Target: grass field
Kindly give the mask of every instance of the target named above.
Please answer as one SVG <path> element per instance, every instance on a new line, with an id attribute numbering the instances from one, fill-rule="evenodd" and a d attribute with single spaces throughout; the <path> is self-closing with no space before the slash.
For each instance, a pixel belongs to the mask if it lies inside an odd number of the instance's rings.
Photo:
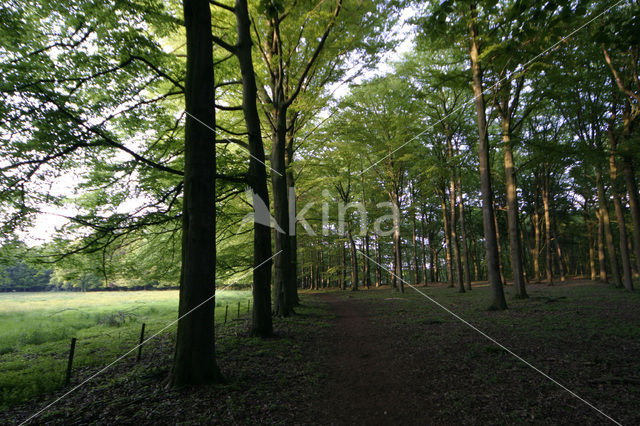
<path id="1" fill-rule="evenodd" d="M 52 292 L 32 293 L 0 293 L 0 408 L 6 408 L 14 404 L 26 401 L 40 394 L 50 392 L 63 386 L 70 340 L 74 336 L 77 340 L 74 362 L 74 368 L 97 367 L 107 364 L 137 344 L 142 323 L 146 324 L 146 337 L 154 334 L 177 318 L 178 290 L 164 291 L 98 292 L 79 293 Z M 224 322 L 225 305 L 229 305 L 228 318 L 232 319 L 237 317 L 239 301 L 241 316 L 246 314 L 250 291 L 234 291 L 226 290 L 216 295 L 216 323 Z M 173 334 L 175 325 L 165 331 Z"/>

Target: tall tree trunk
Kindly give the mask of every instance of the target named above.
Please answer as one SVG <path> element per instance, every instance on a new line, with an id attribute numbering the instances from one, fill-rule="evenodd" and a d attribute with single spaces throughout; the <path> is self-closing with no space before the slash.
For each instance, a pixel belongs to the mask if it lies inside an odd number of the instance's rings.
<path id="1" fill-rule="evenodd" d="M 279 102 L 274 101 L 274 117 L 276 121 L 276 130 L 273 134 L 272 142 L 271 165 L 272 170 L 271 179 L 273 191 L 275 220 L 279 228 L 274 235 L 276 255 L 274 259 L 274 283 L 275 289 L 274 314 L 279 316 L 286 317 L 293 313 L 293 302 L 289 288 L 296 283 L 291 282 L 293 275 L 291 271 L 292 258 L 291 253 L 291 243 L 289 235 L 289 201 L 286 174 L 285 150 L 286 146 L 286 108 L 278 106 Z"/>
<path id="2" fill-rule="evenodd" d="M 504 161 L 505 173 L 506 197 L 507 220 L 511 262 L 512 274 L 517 298 L 527 298 L 523 270 L 523 264 L 521 254 L 521 243 L 519 229 L 518 208 L 515 171 L 512 151 L 511 134 L 511 125 L 508 117 L 503 117 L 501 121 L 502 131 Z"/>
<path id="3" fill-rule="evenodd" d="M 461 236 L 461 251 L 463 268 L 464 280 L 465 285 L 468 291 L 472 289 L 471 285 L 468 242 L 466 228 L 464 210 L 464 199 L 461 180 L 461 171 L 459 167 L 456 167 L 456 183 L 459 200 L 459 217 Z M 459 154 L 459 146 L 457 140 L 455 146 L 457 156 Z"/>
<path id="4" fill-rule="evenodd" d="M 498 258 L 499 271 L 501 280 L 506 286 L 507 284 L 505 278 L 504 272 L 504 268 L 502 252 L 501 237 L 499 224 L 498 219 L 498 212 L 499 210 L 497 206 L 495 206 L 493 211 L 494 213 L 493 219 L 495 227 L 496 233 L 496 239 Z"/>
<path id="5" fill-rule="evenodd" d="M 566 276 L 568 272 L 568 268 L 563 255 L 559 242 L 558 234 L 557 230 L 557 226 L 555 226 L 553 237 L 554 244 L 556 248 L 557 259 L 561 278 L 561 282 L 566 281 Z"/>
<path id="6" fill-rule="evenodd" d="M 593 282 L 597 279 L 597 275 L 595 259 L 595 246 L 596 238 L 594 230 L 594 224 L 590 217 L 589 208 L 590 200 L 586 199 L 583 211 L 583 217 L 585 221 L 587 233 L 587 237 L 589 242 L 588 261 L 590 274 L 590 278 Z"/>
<path id="7" fill-rule="evenodd" d="M 460 251 L 456 228 L 457 217 L 456 208 L 455 181 L 451 175 L 449 188 L 450 214 L 450 224 L 452 248 L 454 256 L 455 274 L 459 292 L 464 293 L 465 291 L 462 270 L 462 264 Z"/>
<path id="8" fill-rule="evenodd" d="M 295 130 L 294 123 L 289 122 L 287 125 L 287 130 L 285 156 L 286 180 L 288 195 L 289 221 L 290 219 L 289 228 L 290 268 L 290 284 L 287 288 L 288 294 L 288 298 L 293 306 L 299 305 L 299 298 L 297 290 L 297 201 L 295 187 L 295 179 L 292 166 L 294 151 L 294 132 Z"/>
<path id="9" fill-rule="evenodd" d="M 544 182 L 542 190 L 542 196 L 544 213 L 545 227 L 545 253 L 547 285 L 552 286 L 553 282 L 552 256 L 551 245 L 551 232 L 550 211 L 549 176 L 550 172 L 545 167 L 544 178 Z"/>
<path id="10" fill-rule="evenodd" d="M 182 237 L 182 256 L 178 321 L 174 360 L 170 380 L 172 387 L 217 382 L 222 378 L 216 363 L 214 318 L 215 314 L 216 245 L 215 175 L 216 167 L 215 139 L 214 78 L 212 50 L 211 16 L 209 2 L 202 0 L 184 0 L 183 5 L 187 52 L 185 94 L 186 122 L 185 129 Z"/>
<path id="11" fill-rule="evenodd" d="M 272 190 L 274 202 L 274 216 L 277 227 L 274 237 L 276 255 L 274 259 L 274 315 L 285 317 L 293 313 L 293 306 L 294 302 L 291 297 L 291 286 L 295 286 L 294 275 L 291 270 L 292 258 L 291 252 L 290 231 L 289 199 L 286 174 L 287 120 L 288 105 L 285 92 L 286 82 L 283 68 L 279 67 L 277 72 L 272 72 L 270 76 L 271 101 L 270 122 L 272 126 L 271 173 Z M 279 32 L 279 18 L 274 16 L 269 19 L 269 34 L 265 39 L 266 57 L 271 64 L 274 60 L 281 62 Z"/>
<path id="12" fill-rule="evenodd" d="M 345 243 L 344 241 L 341 245 L 341 255 L 342 253 L 341 260 L 341 290 L 346 290 L 346 250 Z"/>
<path id="13" fill-rule="evenodd" d="M 595 253 L 593 233 L 591 232 L 590 231 L 589 238 L 589 258 L 590 278 L 593 282 L 597 279 L 597 275 L 595 261 Z"/>
<path id="14" fill-rule="evenodd" d="M 536 283 L 539 283 L 541 279 L 540 266 L 541 238 L 540 219 L 539 206 L 540 180 L 539 175 L 536 171 L 535 178 L 534 209 L 532 219 L 532 226 L 534 234 L 534 243 L 532 252 L 533 268 L 534 279 Z"/>
<path id="15" fill-rule="evenodd" d="M 523 271 L 523 275 L 525 286 L 529 285 L 530 282 L 528 274 L 527 257 L 526 258 L 525 248 L 527 245 L 527 240 L 524 234 L 522 226 L 519 227 L 519 232 L 521 244 L 521 255 Z"/>
<path id="16" fill-rule="evenodd" d="M 623 157 L 623 172 L 628 199 L 632 222 L 632 229 L 633 243 L 637 268 L 640 274 L 640 203 L 638 200 L 638 192 L 633 164 L 630 158 L 626 154 Z"/>
<path id="17" fill-rule="evenodd" d="M 398 191 L 394 191 L 391 195 L 392 203 L 394 208 L 393 221 L 393 238 L 394 260 L 394 279 L 396 279 L 396 289 L 402 293 L 404 293 L 404 285 L 402 271 L 401 241 L 400 238 L 400 200 Z"/>
<path id="18" fill-rule="evenodd" d="M 599 209 L 596 209 L 596 214 L 598 221 L 598 237 L 597 241 L 598 249 L 599 273 L 599 280 L 604 283 L 608 282 L 606 267 L 606 262 L 604 236 L 604 220 L 601 214 Z"/>
<path id="19" fill-rule="evenodd" d="M 610 173 L 612 195 L 619 233 L 619 242 L 620 254 L 622 262 L 623 278 L 624 288 L 632 292 L 633 288 L 632 274 L 628 246 L 628 241 L 625 218 L 617 184 L 618 176 L 616 157 L 617 143 L 614 133 L 612 122 L 609 122 L 608 137 L 610 144 L 609 169 Z"/>
<path id="20" fill-rule="evenodd" d="M 474 268 L 474 279 L 475 281 L 479 281 L 481 279 L 480 274 L 480 272 L 478 268 L 478 260 L 476 255 L 475 254 L 471 254 L 473 262 Z M 474 251 L 469 252 L 471 253 L 475 253 L 475 249 Z"/>
<path id="21" fill-rule="evenodd" d="M 311 274 L 310 279 L 311 290 L 317 290 L 316 283 L 316 272 L 315 274 L 316 267 L 316 263 L 313 258 L 313 253 L 312 251 L 311 260 L 311 264 L 309 267 L 309 273 Z"/>
<path id="22" fill-rule="evenodd" d="M 447 155 L 449 162 L 449 207 L 450 221 L 449 225 L 450 231 L 451 247 L 453 254 L 456 281 L 458 286 L 459 292 L 465 292 L 462 274 L 462 268 L 460 250 L 458 242 L 457 232 L 456 193 L 456 182 L 455 184 L 456 169 L 453 156 L 453 145 L 448 124 L 445 125 L 446 135 Z"/>
<path id="23" fill-rule="evenodd" d="M 255 336 L 269 336 L 273 333 L 271 309 L 271 284 L 272 254 L 270 229 L 268 225 L 270 219 L 269 212 L 269 197 L 267 185 L 267 175 L 265 165 L 265 153 L 261 134 L 260 120 L 257 108 L 257 98 L 255 76 L 251 51 L 252 42 L 250 33 L 251 23 L 249 19 L 246 0 L 236 0 L 236 14 L 238 41 L 236 53 L 239 61 L 242 76 L 243 92 L 243 111 L 248 134 L 249 150 L 250 155 L 249 162 L 248 182 L 253 192 L 254 219 L 253 272 L 253 300 L 252 321 L 250 333 Z M 263 211 L 258 206 L 265 207 L 267 211 Z"/>
<path id="24" fill-rule="evenodd" d="M 478 151 L 479 155 L 479 165 L 482 200 L 483 222 L 486 250 L 486 259 L 489 282 L 492 294 L 492 302 L 490 308 L 503 310 L 507 308 L 502 282 L 500 275 L 496 231 L 493 219 L 493 193 L 491 181 L 488 132 L 488 128 L 486 120 L 486 108 L 483 93 L 482 70 L 479 61 L 479 54 L 477 42 L 478 35 L 476 21 L 477 15 L 476 6 L 474 2 L 470 6 L 471 18 L 469 26 L 471 42 L 470 57 L 473 80 L 472 85 L 474 94 L 477 117 L 479 141 Z"/>
<path id="25" fill-rule="evenodd" d="M 326 288 L 327 287 L 326 276 L 326 271 L 324 257 L 324 251 L 322 247 L 322 245 L 320 248 L 319 257 L 320 277 L 321 281 L 320 283 L 322 288 Z"/>
<path id="26" fill-rule="evenodd" d="M 441 204 L 443 220 L 445 257 L 447 264 L 447 277 L 448 287 L 454 287 L 453 280 L 453 268 L 451 244 L 451 236 L 449 220 L 449 216 L 447 211 L 446 202 L 446 191 L 443 186 L 442 191 L 442 195 Z"/>
<path id="27" fill-rule="evenodd" d="M 553 285 L 553 259 L 551 256 L 551 214 L 549 211 L 549 172 L 545 167 L 544 178 L 544 184 L 542 187 L 542 204 L 544 211 L 544 225 L 545 263 L 546 261 L 545 268 L 547 271 L 547 285 Z"/>
<path id="28" fill-rule="evenodd" d="M 378 287 L 382 285 L 382 272 L 381 267 L 382 259 L 380 243 L 380 238 L 377 234 L 376 237 L 375 251 L 376 261 L 376 268 L 375 273 L 376 287 Z"/>
<path id="29" fill-rule="evenodd" d="M 413 255 L 413 261 L 414 283 L 415 285 L 419 284 L 419 278 L 420 272 L 418 264 L 418 258 L 417 237 L 416 220 L 415 215 L 416 213 L 414 209 L 412 212 L 412 233 Z M 412 198 L 412 202 L 416 202 L 413 200 Z"/>
<path id="30" fill-rule="evenodd" d="M 348 238 L 350 247 L 351 265 L 351 278 L 352 286 L 351 291 L 358 291 L 358 266 L 356 248 L 355 242 L 352 235 L 351 229 L 351 225 L 352 224 L 348 223 Z"/>
<path id="31" fill-rule="evenodd" d="M 628 201 L 631 214 L 632 230 L 636 269 L 640 272 L 640 203 L 638 199 L 638 191 L 635 172 L 631 153 L 630 149 L 634 146 L 634 142 L 630 140 L 633 122 L 631 115 L 631 105 L 626 99 L 624 106 L 621 150 L 623 172 L 626 190 L 628 195 Z"/>
<path id="32" fill-rule="evenodd" d="M 429 269 L 430 273 L 430 280 L 433 284 L 438 281 L 438 264 L 436 248 L 435 244 L 433 244 L 434 236 L 433 232 L 429 232 L 429 239 L 430 265 Z"/>
<path id="33" fill-rule="evenodd" d="M 424 210 L 421 216 L 421 241 L 422 263 L 422 273 L 423 283 L 426 287 L 427 283 L 427 278 L 426 255 L 426 250 L 427 250 L 425 242 L 425 235 L 426 237 L 424 226 L 425 228 L 425 222 L 426 220 Z"/>
<path id="34" fill-rule="evenodd" d="M 371 285 L 370 270 L 370 237 L 368 231 L 364 238 L 364 247 L 365 259 L 363 259 L 364 265 L 364 284 L 367 289 L 369 289 Z"/>
<path id="35" fill-rule="evenodd" d="M 596 172 L 596 181 L 600 210 L 600 215 L 602 216 L 604 228 L 604 233 L 607 252 L 609 256 L 609 263 L 615 287 L 622 287 L 622 283 L 620 275 L 611 227 L 607 200 L 603 181 L 602 180 L 602 176 L 599 168 Z"/>

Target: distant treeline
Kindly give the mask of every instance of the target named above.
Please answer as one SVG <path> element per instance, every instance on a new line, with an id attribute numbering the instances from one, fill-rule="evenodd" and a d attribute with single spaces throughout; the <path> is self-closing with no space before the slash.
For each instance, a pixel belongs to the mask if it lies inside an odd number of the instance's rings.
<path id="1" fill-rule="evenodd" d="M 16 261 L 9 265 L 0 265 L 0 292 L 27 292 L 50 291 L 123 291 L 148 290 L 172 290 L 179 289 L 179 285 L 173 285 L 168 280 L 163 282 L 152 280 L 146 283 L 142 283 L 140 278 L 128 280 L 124 278 L 112 279 L 106 278 L 97 269 L 93 272 L 79 272 L 71 273 L 67 270 L 63 272 L 55 267 L 41 267 L 21 261 Z M 251 283 L 236 283 L 232 285 L 233 290 L 251 288 Z M 222 288 L 225 284 L 220 284 L 218 288 Z"/>
<path id="2" fill-rule="evenodd" d="M 19 261 L 10 265 L 0 266 L 0 292 L 23 292 L 46 291 L 108 291 L 131 290 L 170 289 L 176 289 L 178 286 L 170 286 L 153 281 L 143 284 L 125 285 L 121 282 L 110 282 L 98 273 L 80 273 L 73 277 L 66 276 L 62 278 L 53 268 L 39 268 Z"/>

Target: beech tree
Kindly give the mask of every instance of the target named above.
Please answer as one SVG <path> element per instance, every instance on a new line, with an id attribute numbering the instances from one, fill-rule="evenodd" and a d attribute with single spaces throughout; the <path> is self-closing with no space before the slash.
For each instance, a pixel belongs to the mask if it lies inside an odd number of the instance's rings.
<path id="1" fill-rule="evenodd" d="M 214 75 L 212 49 L 211 16 L 209 2 L 205 0 L 183 0 L 186 36 L 187 58 L 185 93 L 186 120 L 182 244 L 182 264 L 175 357 L 171 377 L 172 386 L 218 382 L 221 378 L 215 358 L 215 330 L 214 326 L 216 265 L 215 202 L 215 169 L 216 162 L 215 143 Z"/>

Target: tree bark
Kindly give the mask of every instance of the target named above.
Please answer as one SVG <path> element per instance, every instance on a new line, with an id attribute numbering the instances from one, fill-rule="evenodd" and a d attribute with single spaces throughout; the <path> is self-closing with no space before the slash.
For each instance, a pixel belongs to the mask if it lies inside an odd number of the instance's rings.
<path id="1" fill-rule="evenodd" d="M 451 247 L 451 234 L 450 229 L 449 216 L 447 211 L 446 200 L 446 191 L 443 186 L 442 190 L 442 195 L 441 204 L 443 220 L 445 257 L 447 265 L 447 277 L 448 287 L 454 287 L 453 280 L 453 264 L 452 259 L 453 255 Z"/>
<path id="2" fill-rule="evenodd" d="M 299 305 L 299 298 L 297 290 L 297 210 L 297 201 L 295 189 L 295 180 L 292 166 L 294 151 L 294 129 L 292 123 L 288 123 L 287 131 L 285 155 L 286 183 L 288 194 L 288 198 L 289 218 L 290 222 L 289 226 L 290 272 L 290 284 L 287 288 L 288 293 L 288 297 L 293 307 Z"/>
<path id="3" fill-rule="evenodd" d="M 243 87 L 243 112 L 247 129 L 250 158 L 249 163 L 248 182 L 254 194 L 254 203 L 253 286 L 253 300 L 252 321 L 250 333 L 255 336 L 269 336 L 273 334 L 271 303 L 271 281 L 272 257 L 270 229 L 268 225 L 269 221 L 269 197 L 267 185 L 267 175 L 265 165 L 265 155 L 260 124 L 260 120 L 257 108 L 257 91 L 251 51 L 252 43 L 250 32 L 251 24 L 248 13 L 246 0 L 236 0 L 235 10 L 237 25 L 238 42 L 236 48 L 236 55 L 239 61 Z M 259 211 L 256 207 L 260 201 L 267 209 L 266 213 Z"/>
<path id="4" fill-rule="evenodd" d="M 434 236 L 433 232 L 430 232 L 429 235 L 430 268 L 429 267 L 430 275 L 430 281 L 433 283 L 437 282 L 439 278 L 438 275 L 438 262 L 436 249 L 434 243 L 433 245 Z"/>
<path id="5" fill-rule="evenodd" d="M 532 251 L 533 271 L 535 283 L 539 283 L 541 279 L 540 267 L 541 237 L 539 205 L 540 181 L 539 175 L 536 171 L 535 176 L 534 209 L 531 221 L 534 235 L 534 243 Z"/>
<path id="6" fill-rule="evenodd" d="M 363 259 L 364 265 L 364 284 L 367 289 L 369 289 L 371 284 L 370 273 L 370 259 L 369 261 L 370 255 L 370 239 L 368 231 L 364 238 L 364 247 L 365 259 Z"/>
<path id="7" fill-rule="evenodd" d="M 202 0 L 184 0 L 183 5 L 187 50 L 185 96 L 185 105 L 187 114 L 185 128 L 183 217 L 182 230 L 182 259 L 177 333 L 174 360 L 170 380 L 171 385 L 175 387 L 216 382 L 221 380 L 221 375 L 216 363 L 215 350 L 215 281 L 216 277 L 215 180 L 216 161 L 215 144 L 214 76 L 212 50 L 211 16 L 209 2 Z"/>
<path id="8" fill-rule="evenodd" d="M 617 143 L 613 128 L 613 123 L 609 123 L 608 133 L 608 137 L 610 144 L 609 169 L 611 182 L 611 187 L 615 212 L 619 233 L 619 242 L 620 254 L 622 262 L 623 278 L 624 288 L 632 292 L 633 288 L 632 274 L 628 246 L 628 240 L 626 226 L 623 209 L 617 185 L 618 175 L 616 158 L 617 150 Z"/>
<path id="9" fill-rule="evenodd" d="M 422 273 L 423 283 L 426 287 L 427 283 L 427 276 L 426 257 L 426 253 L 427 247 L 426 249 L 425 239 L 426 235 L 424 230 L 426 220 L 424 210 L 421 216 L 421 241 L 422 263 Z"/>
<path id="10" fill-rule="evenodd" d="M 399 193 L 396 189 L 391 195 L 392 203 L 394 207 L 393 222 L 394 229 L 393 230 L 394 266 L 394 280 L 396 280 L 396 288 L 399 292 L 404 293 L 404 284 L 402 276 L 402 264 L 400 232 L 400 204 Z"/>
<path id="11" fill-rule="evenodd" d="M 418 258 L 417 237 L 416 220 L 415 215 L 416 213 L 414 209 L 412 212 L 412 233 L 413 255 L 413 269 L 414 283 L 415 285 L 419 284 L 419 278 L 420 272 L 418 264 Z M 414 199 L 411 200 L 415 203 Z"/>
<path id="12" fill-rule="evenodd" d="M 563 256 L 563 255 L 559 241 L 557 229 L 557 223 L 554 230 L 553 241 L 556 248 L 557 260 L 561 278 L 561 282 L 566 281 L 566 276 L 568 272 L 568 268 Z"/>
<path id="13" fill-rule="evenodd" d="M 470 266 L 468 242 L 466 228 L 464 210 L 464 200 L 461 179 L 461 171 L 459 167 L 457 167 L 456 180 L 459 199 L 459 216 L 461 236 L 461 246 L 462 262 L 463 266 L 464 282 L 467 290 L 471 290 Z M 459 147 L 456 141 L 456 154 L 459 155 Z"/>
<path id="14" fill-rule="evenodd" d="M 289 236 L 289 205 L 286 175 L 285 149 L 286 145 L 286 109 L 277 106 L 281 101 L 274 101 L 274 111 L 273 115 L 276 121 L 276 130 L 272 136 L 271 168 L 272 168 L 271 178 L 274 202 L 274 217 L 279 228 L 274 232 L 275 248 L 277 255 L 274 259 L 274 283 L 275 287 L 274 314 L 278 316 L 286 317 L 293 313 L 293 300 L 291 300 L 289 287 L 296 284 L 291 282 L 293 276 L 291 272 L 291 244 Z"/>
<path id="15" fill-rule="evenodd" d="M 353 238 L 352 233 L 350 228 L 351 224 L 348 224 L 349 229 L 348 230 L 348 237 L 350 246 L 351 266 L 351 278 L 352 286 L 351 291 L 358 291 L 358 266 L 356 248 L 355 242 Z"/>
<path id="16" fill-rule="evenodd" d="M 455 182 L 456 170 L 453 160 L 453 146 L 449 132 L 448 125 L 446 138 L 447 148 L 447 153 L 450 164 L 449 177 L 449 190 L 450 236 L 452 245 L 452 249 L 454 257 L 455 275 L 459 293 L 465 293 L 462 271 L 462 265 L 456 227 L 457 227 L 456 200 L 456 186 Z"/>
<path id="17" fill-rule="evenodd" d="M 635 173 L 632 161 L 627 155 L 623 155 L 623 172 L 628 199 L 632 222 L 632 232 L 635 257 L 638 271 L 640 274 L 640 204 L 638 200 L 638 190 L 635 177 Z"/>
<path id="18" fill-rule="evenodd" d="M 342 291 L 346 290 L 346 250 L 345 243 L 344 241 L 341 245 L 341 280 L 340 287 Z"/>
<path id="19" fill-rule="evenodd" d="M 516 297 L 521 298 L 527 298 L 523 272 L 523 264 L 521 254 L 521 243 L 519 229 L 518 207 L 517 196 L 515 169 L 512 150 L 511 133 L 511 124 L 509 118 L 503 116 L 501 121 L 502 131 L 504 161 L 505 175 L 506 197 L 507 220 L 512 274 L 516 291 Z"/>
<path id="20" fill-rule="evenodd" d="M 606 267 L 606 262 L 604 238 L 604 220 L 601 214 L 599 209 L 596 209 L 596 214 L 598 221 L 598 236 L 597 240 L 598 250 L 599 274 L 599 281 L 606 283 L 608 282 Z"/>
<path id="21" fill-rule="evenodd" d="M 596 181 L 600 210 L 600 215 L 602 216 L 604 228 L 604 233 L 607 252 L 609 256 L 609 263 L 615 287 L 622 287 L 622 283 L 620 275 L 611 227 L 607 200 L 603 181 L 602 180 L 602 176 L 599 168 L 596 172 Z"/>
<path id="22" fill-rule="evenodd" d="M 493 219 L 495 227 L 496 233 L 496 241 L 498 257 L 498 261 L 500 277 L 502 282 L 506 285 L 508 284 L 505 279 L 504 270 L 503 257 L 502 252 L 501 237 L 500 228 L 498 220 L 498 210 L 499 212 L 498 206 L 494 206 L 494 211 L 493 209 L 494 214 Z"/>
<path id="23" fill-rule="evenodd" d="M 381 265 L 382 261 L 381 254 L 381 250 L 379 236 L 376 236 L 375 254 L 376 258 L 376 268 L 375 275 L 376 283 L 376 287 L 378 287 L 383 284 L 382 283 L 382 273 L 380 265 Z"/>
<path id="24" fill-rule="evenodd" d="M 587 236 L 589 243 L 588 259 L 590 275 L 590 279 L 594 282 L 597 278 L 597 275 L 595 259 L 595 247 L 596 237 L 594 231 L 594 224 L 590 216 L 589 212 L 589 208 L 590 200 L 586 198 L 583 213 L 583 217 L 585 221 L 587 232 Z"/>
<path id="25" fill-rule="evenodd" d="M 544 181 L 542 192 L 545 226 L 545 253 L 547 285 L 552 286 L 553 282 L 552 255 L 551 246 L 551 232 L 550 211 L 549 176 L 550 172 L 545 168 Z"/>
<path id="26" fill-rule="evenodd" d="M 479 155 L 479 165 L 482 200 L 483 223 L 486 251 L 486 259 L 489 282 L 492 294 L 492 300 L 490 308 L 502 310 L 507 308 L 502 282 L 499 271 L 499 264 L 495 225 L 493 221 L 493 193 L 491 181 L 488 132 L 488 128 L 486 120 L 486 110 L 483 93 L 482 71 L 479 61 L 479 54 L 477 42 L 478 31 L 476 23 L 477 15 L 476 6 L 474 2 L 470 6 L 471 18 L 469 25 L 471 46 L 470 47 L 470 59 L 473 79 L 472 84 L 475 100 L 477 118 L 479 141 L 478 151 Z"/>

